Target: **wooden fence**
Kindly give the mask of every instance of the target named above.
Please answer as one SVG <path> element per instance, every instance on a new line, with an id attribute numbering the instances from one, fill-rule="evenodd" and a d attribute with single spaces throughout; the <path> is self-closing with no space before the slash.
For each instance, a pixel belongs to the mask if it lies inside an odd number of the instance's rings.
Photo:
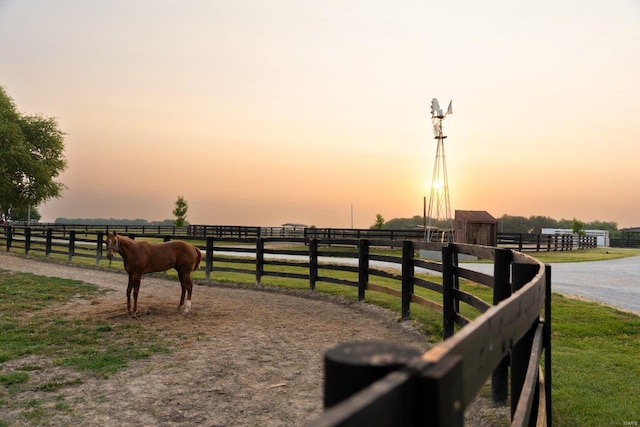
<path id="1" fill-rule="evenodd" d="M 597 236 L 591 236 L 572 234 L 537 234 L 515 233 L 498 233 L 497 238 L 497 246 L 505 248 L 514 249 L 520 252 L 563 251 L 578 249 L 591 249 L 597 247 Z"/>
<path id="2" fill-rule="evenodd" d="M 509 249 L 460 244 L 440 244 L 403 240 L 401 256 L 382 255 L 370 252 L 373 247 L 399 246 L 397 241 L 365 239 L 321 239 L 261 237 L 247 238 L 209 237 L 189 237 L 204 253 L 202 269 L 207 280 L 213 272 L 229 272 L 254 275 L 258 285 L 266 275 L 306 281 L 312 291 L 321 282 L 356 287 L 359 301 L 364 301 L 367 292 L 381 292 L 401 299 L 401 318 L 410 319 L 412 304 L 422 305 L 442 314 L 444 341 L 430 350 L 386 371 L 375 370 L 363 383 L 360 364 L 344 364 L 338 377 L 327 374 L 325 388 L 325 412 L 307 425 L 314 426 L 411 425 L 462 426 L 464 411 L 490 377 L 494 402 L 506 402 L 510 386 L 512 425 L 551 425 L 551 275 L 549 267 L 522 253 Z M 78 257 L 94 259 L 98 266 L 103 260 L 104 231 L 38 229 L 4 226 L 0 235 L 0 248 L 32 256 L 59 257 L 71 261 Z M 461 253 L 493 261 L 494 275 L 476 272 L 457 262 Z M 461 278 L 493 289 L 492 305 L 460 288 Z M 326 398 L 336 388 L 335 381 L 359 384 L 350 395 Z M 442 252 L 442 262 L 415 259 L 415 253 L 421 249 Z M 379 354 L 367 352 L 367 363 L 374 368 L 388 356 L 388 346 L 382 346 Z M 476 308 L 479 314 L 473 321 L 461 314 L 460 303 Z M 420 295 L 419 289 L 427 289 L 442 294 L 438 302 Z M 430 280 L 416 270 L 442 275 L 442 284 Z M 143 237 L 169 240 L 173 237 L 163 233 L 151 235 L 145 233 Z M 398 285 L 374 283 L 379 276 L 390 280 Z M 350 272 L 353 279 L 346 279 L 331 272 Z M 380 267 L 379 263 L 394 265 L 395 269 Z M 142 236 L 126 233 L 133 238 Z"/>
<path id="3" fill-rule="evenodd" d="M 130 234 L 158 235 L 176 237 L 203 237 L 211 236 L 219 238 L 241 238 L 245 239 L 262 237 L 267 238 L 302 238 L 308 241 L 312 239 L 366 239 L 385 240 L 395 242 L 390 246 L 395 247 L 401 245 L 402 240 L 424 241 L 425 237 L 424 230 L 388 230 L 302 227 L 267 227 L 245 226 L 203 225 L 190 225 L 182 227 L 155 225 L 94 225 L 72 224 L 48 224 L 44 223 L 28 226 L 33 230 L 44 230 L 51 229 L 58 232 L 95 233 L 107 230 L 114 230 L 121 233 Z M 568 234 L 559 234 L 497 233 L 497 247 L 512 249 L 522 252 L 563 251 L 578 249 L 587 249 L 597 247 L 597 238 L 593 236 L 583 236 Z"/>

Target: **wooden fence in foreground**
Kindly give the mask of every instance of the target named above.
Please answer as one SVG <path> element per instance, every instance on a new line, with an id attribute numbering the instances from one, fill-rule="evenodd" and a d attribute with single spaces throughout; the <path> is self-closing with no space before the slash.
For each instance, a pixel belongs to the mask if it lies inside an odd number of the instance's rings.
<path id="1" fill-rule="evenodd" d="M 393 346 L 381 345 L 366 354 L 364 364 L 371 368 L 363 380 L 362 360 L 341 362 L 338 378 L 327 371 L 325 389 L 325 412 L 309 422 L 308 426 L 366 426 L 371 425 L 416 426 L 420 425 L 463 426 L 463 413 L 490 377 L 493 401 L 504 404 L 510 395 L 513 426 L 551 425 L 551 275 L 549 267 L 522 253 L 513 250 L 473 245 L 429 243 L 403 240 L 401 256 L 383 255 L 370 252 L 373 247 L 399 246 L 397 241 L 361 239 L 235 238 L 189 237 L 204 253 L 203 273 L 208 280 L 214 272 L 223 271 L 253 275 L 259 284 L 266 275 L 308 281 L 311 291 L 324 282 L 357 288 L 358 299 L 363 302 L 367 292 L 381 292 L 400 298 L 402 319 L 410 318 L 412 304 L 422 305 L 443 314 L 443 342 L 424 353 L 398 363 L 394 358 Z M 0 235 L 0 249 L 32 256 L 56 257 L 71 261 L 78 257 L 94 259 L 97 266 L 103 262 L 104 232 L 44 229 L 4 226 Z M 461 253 L 493 261 L 493 276 L 476 272 L 457 262 Z M 494 289 L 492 305 L 460 288 L 461 279 Z M 415 259 L 415 252 L 422 249 L 441 252 L 442 262 Z M 460 303 L 474 308 L 480 314 L 473 321 L 461 314 Z M 357 387 L 337 399 L 332 393 L 346 382 Z M 432 301 L 419 294 L 421 288 L 441 293 L 441 301 Z M 428 279 L 423 270 L 442 276 L 442 284 Z M 144 238 L 171 239 L 167 234 L 144 234 Z M 391 280 L 398 285 L 382 285 L 375 280 L 381 277 Z M 349 272 L 353 278 L 347 279 L 331 272 Z M 379 369 L 381 361 L 387 360 L 389 369 Z M 325 357 L 329 364 L 330 350 Z"/>

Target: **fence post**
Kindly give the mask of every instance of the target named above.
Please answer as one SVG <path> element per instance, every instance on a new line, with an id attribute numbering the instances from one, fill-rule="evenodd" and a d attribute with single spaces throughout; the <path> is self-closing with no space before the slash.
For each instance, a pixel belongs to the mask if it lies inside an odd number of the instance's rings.
<path id="1" fill-rule="evenodd" d="M 534 335 L 539 322 L 539 318 L 532 323 L 530 328 L 526 333 L 513 347 L 511 353 L 511 412 L 512 418 L 515 413 L 525 379 L 533 341 Z M 530 281 L 538 272 L 539 266 L 536 264 L 512 263 L 512 273 L 513 293 L 515 293 Z"/>
<path id="2" fill-rule="evenodd" d="M 102 232 L 98 232 L 97 234 L 97 238 L 96 259 L 96 266 L 98 266 L 102 257 L 102 251 L 104 239 L 104 233 Z"/>
<path id="3" fill-rule="evenodd" d="M 25 229 L 24 227 L 25 246 L 24 251 L 25 249 L 25 255 L 28 255 L 29 249 L 30 251 L 31 241 L 31 228 L 27 227 Z"/>
<path id="4" fill-rule="evenodd" d="M 365 297 L 365 292 L 369 278 L 369 240 L 365 239 L 358 240 L 358 251 L 359 255 L 358 272 L 358 301 L 360 302 L 364 301 Z"/>
<path id="5" fill-rule="evenodd" d="M 464 411 L 463 404 L 464 386 L 462 364 L 462 357 L 458 355 L 450 355 L 436 364 L 429 366 L 422 371 L 420 401 L 425 403 L 418 406 L 417 419 L 415 425 L 452 426 L 462 427 L 464 423 Z"/>
<path id="6" fill-rule="evenodd" d="M 414 261 L 413 242 L 409 240 L 404 240 L 402 244 L 402 305 L 401 310 L 402 320 L 407 320 L 410 316 L 410 304 L 413 291 Z"/>
<path id="7" fill-rule="evenodd" d="M 72 261 L 74 255 L 75 247 L 75 241 L 76 231 L 72 229 L 69 233 L 69 253 L 68 251 L 69 258 L 69 262 L 73 262 Z"/>
<path id="8" fill-rule="evenodd" d="M 443 339 L 447 339 L 454 334 L 455 313 L 454 294 L 454 277 L 453 254 L 453 249 L 451 245 L 447 244 L 442 247 L 442 270 L 443 300 Z"/>
<path id="9" fill-rule="evenodd" d="M 213 265 L 213 253 L 214 241 L 212 236 L 207 236 L 206 239 L 205 262 L 205 276 L 207 281 L 211 280 L 210 279 Z M 206 233 L 206 227 L 205 230 Z"/>
<path id="10" fill-rule="evenodd" d="M 545 363 L 544 367 L 545 387 L 545 396 L 546 400 L 545 405 L 547 421 L 547 426 L 552 426 L 552 333 L 551 328 L 552 324 L 551 313 L 552 308 L 551 277 L 551 266 L 547 264 L 545 267 L 545 308 L 543 332 L 544 344 L 544 351 Z"/>
<path id="11" fill-rule="evenodd" d="M 510 268 L 512 260 L 512 252 L 508 249 L 495 249 L 494 272 L 493 303 L 494 306 L 511 296 L 510 273 Z M 508 397 L 508 379 L 509 357 L 506 355 L 492 373 L 492 382 L 491 386 L 492 398 L 494 404 L 506 404 Z"/>
<path id="12" fill-rule="evenodd" d="M 48 258 L 52 250 L 52 232 L 53 232 L 52 228 L 47 228 L 46 232 L 45 251 L 45 257 Z"/>
<path id="13" fill-rule="evenodd" d="M 351 396 L 380 379 L 389 373 L 402 368 L 414 358 L 420 356 L 421 350 L 408 346 L 394 343 L 369 341 L 349 342 L 338 345 L 325 353 L 324 407 L 328 408 Z"/>
<path id="14" fill-rule="evenodd" d="M 11 249 L 11 245 L 13 238 L 13 227 L 12 227 L 9 225 L 8 224 L 5 228 L 7 236 L 7 251 L 8 253 Z"/>
<path id="15" fill-rule="evenodd" d="M 261 237 L 257 237 L 256 240 L 256 284 L 259 285 L 261 284 L 261 278 L 264 273 L 264 239 Z"/>
<path id="16" fill-rule="evenodd" d="M 312 238 L 309 242 L 309 272 L 310 290 L 315 291 L 316 281 L 318 277 L 318 242 L 316 238 Z"/>

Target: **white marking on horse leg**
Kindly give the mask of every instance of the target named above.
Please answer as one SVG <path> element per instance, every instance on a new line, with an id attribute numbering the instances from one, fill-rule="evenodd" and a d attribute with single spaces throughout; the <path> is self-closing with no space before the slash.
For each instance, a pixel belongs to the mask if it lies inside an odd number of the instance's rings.
<path id="1" fill-rule="evenodd" d="M 189 300 L 187 300 L 185 304 L 185 308 L 184 313 L 188 313 L 190 311 L 191 305 L 191 301 Z"/>

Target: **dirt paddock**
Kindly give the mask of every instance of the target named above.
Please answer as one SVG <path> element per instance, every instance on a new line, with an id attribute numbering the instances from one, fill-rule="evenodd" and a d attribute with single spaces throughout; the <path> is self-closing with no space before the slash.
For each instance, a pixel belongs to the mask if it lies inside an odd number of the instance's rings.
<path id="1" fill-rule="evenodd" d="M 42 366 L 41 370 L 30 372 L 30 381 L 36 385 L 52 377 L 78 378 L 76 382 L 54 393 L 27 392 L 15 397 L 27 401 L 37 394 L 45 409 L 64 404 L 67 411 L 50 410 L 49 425 L 230 426 L 298 426 L 322 412 L 323 356 L 326 350 L 344 341 L 383 340 L 407 344 L 425 350 L 427 338 L 406 322 L 398 322 L 396 314 L 368 305 L 316 293 L 262 292 L 241 287 L 219 286 L 194 286 L 192 311 L 186 316 L 176 309 L 180 294 L 179 281 L 150 277 L 143 278 L 139 299 L 139 318 L 132 321 L 126 314 L 125 291 L 128 277 L 121 272 L 78 268 L 1 254 L 0 269 L 79 280 L 117 291 L 89 300 L 76 300 L 53 310 L 63 310 L 75 317 L 113 322 L 143 322 L 148 330 L 169 338 L 176 344 L 173 351 L 130 362 L 128 368 L 101 380 L 57 365 L 36 355 L 0 364 L 0 373 L 13 371 L 21 366 Z M 19 413 L 1 415 L 0 419 L 12 425 L 22 423 Z M 473 410 L 479 417 L 482 408 Z"/>

